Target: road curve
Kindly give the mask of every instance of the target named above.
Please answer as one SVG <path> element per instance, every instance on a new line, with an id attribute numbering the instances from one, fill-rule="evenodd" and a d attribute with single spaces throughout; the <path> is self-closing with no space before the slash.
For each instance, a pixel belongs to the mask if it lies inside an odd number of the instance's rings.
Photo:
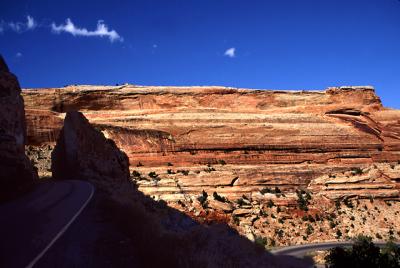
<path id="1" fill-rule="evenodd" d="M 0 267 L 33 267 L 36 262 L 40 259 L 57 239 L 61 236 L 80 213 L 91 199 L 93 195 L 94 189 L 90 183 L 84 181 L 72 180 L 66 181 L 49 181 L 41 183 L 30 193 L 15 200 L 0 205 Z"/>
<path id="2" fill-rule="evenodd" d="M 303 257 L 309 252 L 321 250 L 327 250 L 336 247 L 349 247 L 355 242 L 351 241 L 340 241 L 338 242 L 334 242 L 316 243 L 300 245 L 297 245 L 285 247 L 273 250 L 270 252 L 276 255 L 288 255 L 298 257 Z M 386 244 L 383 242 L 374 242 L 374 244 L 380 247 L 384 246 Z M 400 244 L 396 242 L 396 244 L 400 246 Z"/>

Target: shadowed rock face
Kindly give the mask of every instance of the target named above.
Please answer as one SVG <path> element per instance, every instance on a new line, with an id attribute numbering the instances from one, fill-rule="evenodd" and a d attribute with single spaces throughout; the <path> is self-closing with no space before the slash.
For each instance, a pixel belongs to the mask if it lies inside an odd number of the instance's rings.
<path id="1" fill-rule="evenodd" d="M 114 182 L 129 180 L 129 164 L 127 156 L 121 151 L 117 147 L 113 141 L 106 139 L 102 133 L 93 128 L 81 112 L 68 112 L 65 118 L 63 127 L 61 131 L 55 148 L 52 154 L 52 167 L 53 177 L 57 179 L 86 179 L 116 181 Z"/>
<path id="2" fill-rule="evenodd" d="M 21 90 L 17 79 L 9 70 L 3 58 L 0 55 L 0 199 L 10 196 L 30 186 L 37 178 L 37 174 L 29 159 L 25 156 L 24 147 L 26 132 L 24 102 L 20 94 Z"/>

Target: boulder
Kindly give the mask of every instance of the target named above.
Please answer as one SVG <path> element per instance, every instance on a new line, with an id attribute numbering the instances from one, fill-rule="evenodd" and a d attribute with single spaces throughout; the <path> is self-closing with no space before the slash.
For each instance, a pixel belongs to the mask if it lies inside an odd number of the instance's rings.
<path id="1" fill-rule="evenodd" d="M 102 132 L 95 129 L 89 122 L 82 113 L 75 111 L 67 112 L 64 122 L 64 125 L 61 131 L 55 148 L 52 153 L 52 170 L 53 178 L 58 179 L 81 179 L 106 181 L 111 182 L 126 181 L 130 178 L 128 157 L 115 144 L 112 140 L 105 138 Z"/>
<path id="2" fill-rule="evenodd" d="M 38 177 L 37 172 L 30 161 L 25 155 L 24 150 L 26 131 L 24 104 L 21 94 L 21 90 L 16 76 L 9 72 L 9 69 L 2 57 L 0 55 L 0 172 L 0 199 L 5 199 L 13 196 L 21 191 L 29 188 L 35 181 Z"/>

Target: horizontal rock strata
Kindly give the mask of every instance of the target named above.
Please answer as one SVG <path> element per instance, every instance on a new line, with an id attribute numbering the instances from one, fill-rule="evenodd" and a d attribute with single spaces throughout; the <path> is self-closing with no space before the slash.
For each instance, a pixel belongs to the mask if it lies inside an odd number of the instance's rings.
<path id="1" fill-rule="evenodd" d="M 108 138 L 112 139 L 128 156 L 133 174 L 141 190 L 154 197 L 169 200 L 192 200 L 204 190 L 209 194 L 215 192 L 233 201 L 244 195 L 263 201 L 273 199 L 275 195 L 260 193 L 261 189 L 279 187 L 287 196 L 274 201 L 289 205 L 293 204 L 296 189 L 307 189 L 317 196 L 330 199 L 338 199 L 355 196 L 366 198 L 370 196 L 388 199 L 399 199 L 400 164 L 400 111 L 384 108 L 372 87 L 340 87 L 319 91 L 254 90 L 219 87 L 151 87 L 125 85 L 116 87 L 92 86 L 71 86 L 63 88 L 29 89 L 23 91 L 26 106 L 28 133 L 28 143 L 33 146 L 54 145 L 60 132 L 65 112 L 80 110 L 90 122 Z M 219 202 L 210 205 L 226 210 Z"/>

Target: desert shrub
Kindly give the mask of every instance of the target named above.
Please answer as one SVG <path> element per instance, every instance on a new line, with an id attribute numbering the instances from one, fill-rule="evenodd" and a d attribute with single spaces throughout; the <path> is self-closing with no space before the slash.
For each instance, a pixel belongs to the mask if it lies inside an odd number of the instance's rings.
<path id="1" fill-rule="evenodd" d="M 342 232 L 338 229 L 336 232 L 336 237 L 339 238 L 342 236 Z"/>
<path id="2" fill-rule="evenodd" d="M 220 159 L 219 161 L 218 159 L 218 163 L 221 165 L 226 165 L 226 162 L 224 160 Z"/>
<path id="3" fill-rule="evenodd" d="M 314 231 L 314 229 L 311 224 L 307 224 L 306 233 L 307 235 L 311 235 Z"/>
<path id="4" fill-rule="evenodd" d="M 221 196 L 216 192 L 214 192 L 213 195 L 214 199 L 221 202 L 228 202 L 228 201 L 225 197 Z"/>
<path id="5" fill-rule="evenodd" d="M 196 199 L 201 203 L 201 204 L 204 208 L 206 205 L 206 204 L 208 196 L 207 191 L 206 193 L 203 189 L 202 193 L 203 194 Z"/>
<path id="6" fill-rule="evenodd" d="M 240 198 L 236 200 L 236 203 L 240 206 L 245 205 L 246 204 L 244 200 L 242 199 L 244 198 Z"/>
<path id="7" fill-rule="evenodd" d="M 255 244 L 264 248 L 265 248 L 265 247 L 267 244 L 267 238 L 260 236 L 255 236 L 255 241 L 254 239 Z"/>
<path id="8" fill-rule="evenodd" d="M 205 172 L 210 173 L 214 171 L 215 171 L 215 167 L 214 169 L 211 165 L 208 165 L 207 168 L 204 169 Z"/>
<path id="9" fill-rule="evenodd" d="M 173 164 L 169 162 L 168 161 L 167 166 L 173 166 Z"/>
<path id="10" fill-rule="evenodd" d="M 149 172 L 148 175 L 150 178 L 156 179 L 158 176 L 158 174 L 156 172 L 152 171 L 153 172 Z"/>
<path id="11" fill-rule="evenodd" d="M 274 202 L 270 199 L 267 203 L 267 207 L 271 208 L 275 205 Z"/>
<path id="12" fill-rule="evenodd" d="M 180 173 L 184 175 L 184 176 L 188 176 L 189 174 L 189 170 L 177 170 L 177 173 Z"/>
<path id="13" fill-rule="evenodd" d="M 392 242 L 388 241 L 381 251 L 372 241 L 372 238 L 364 236 L 358 236 L 355 240 L 351 248 L 347 249 L 337 247 L 330 250 L 325 258 L 327 268 L 342 267 L 366 268 L 385 267 L 400 267 L 400 250 L 398 246 Z"/>
<path id="14" fill-rule="evenodd" d="M 131 174 L 132 176 L 132 177 L 136 178 L 140 178 L 141 177 L 141 173 L 135 170 L 133 170 Z"/>
<path id="15" fill-rule="evenodd" d="M 348 199 L 350 198 L 345 198 L 343 201 L 344 204 L 349 208 L 353 208 L 354 207 L 352 201 Z"/>
<path id="16" fill-rule="evenodd" d="M 363 172 L 361 168 L 357 167 L 351 169 L 353 175 L 359 175 L 363 174 Z"/>
<path id="17" fill-rule="evenodd" d="M 280 238 L 282 238 L 284 235 L 284 231 L 281 229 L 275 229 L 275 234 Z"/>
<path id="18" fill-rule="evenodd" d="M 311 195 L 303 190 L 296 190 L 296 193 L 298 198 L 297 202 L 298 206 L 301 210 L 308 211 L 309 200 L 311 199 Z"/>
<path id="19" fill-rule="evenodd" d="M 260 193 L 264 195 L 264 194 L 269 193 L 273 192 L 272 191 L 269 187 L 265 187 L 261 189 L 260 192 Z"/>

